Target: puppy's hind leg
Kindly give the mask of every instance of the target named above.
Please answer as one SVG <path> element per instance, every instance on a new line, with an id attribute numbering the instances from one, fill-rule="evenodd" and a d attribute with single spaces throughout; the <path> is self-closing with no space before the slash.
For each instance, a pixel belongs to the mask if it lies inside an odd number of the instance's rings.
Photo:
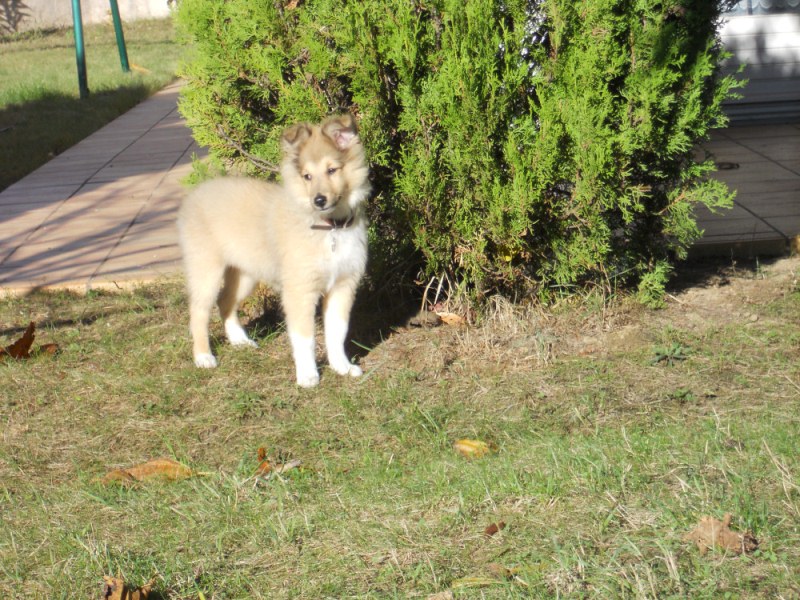
<path id="1" fill-rule="evenodd" d="M 232 346 L 242 346 L 257 347 L 256 342 L 250 339 L 240 323 L 238 316 L 238 308 L 242 300 L 248 296 L 255 284 L 255 280 L 234 267 L 227 267 L 224 276 L 224 284 L 217 300 L 227 339 Z"/>
<path id="2" fill-rule="evenodd" d="M 218 292 L 220 279 L 223 277 L 224 265 L 214 259 L 187 265 L 187 278 L 190 300 L 190 330 L 193 341 L 193 354 L 195 365 L 201 368 L 213 368 L 217 366 L 217 361 L 210 349 L 208 328 L 212 309 Z"/>
<path id="3" fill-rule="evenodd" d="M 329 364 L 334 371 L 341 375 L 349 375 L 353 377 L 361 376 L 363 372 L 359 366 L 351 364 L 346 355 L 344 347 L 349 326 L 349 320 L 355 294 L 354 286 L 349 282 L 338 284 L 332 288 L 325 298 L 323 306 L 324 315 L 325 341 Z"/>

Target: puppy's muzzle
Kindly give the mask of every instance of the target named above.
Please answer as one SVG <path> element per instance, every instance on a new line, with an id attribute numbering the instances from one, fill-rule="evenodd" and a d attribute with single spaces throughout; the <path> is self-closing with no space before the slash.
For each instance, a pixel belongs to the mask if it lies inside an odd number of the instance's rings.
<path id="1" fill-rule="evenodd" d="M 313 203 L 316 208 L 320 209 L 324 209 L 327 204 L 327 197 L 322 194 L 317 194 L 313 199 Z"/>

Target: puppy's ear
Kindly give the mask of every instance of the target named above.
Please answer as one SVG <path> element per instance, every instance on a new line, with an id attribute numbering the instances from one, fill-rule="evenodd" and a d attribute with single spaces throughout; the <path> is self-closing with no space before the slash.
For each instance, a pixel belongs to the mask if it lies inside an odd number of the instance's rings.
<path id="1" fill-rule="evenodd" d="M 311 131 L 308 125 L 304 123 L 299 123 L 287 128 L 283 133 L 281 139 L 281 146 L 284 152 L 288 155 L 295 154 L 299 146 L 310 137 Z"/>
<path id="2" fill-rule="evenodd" d="M 359 142 L 358 134 L 355 120 L 353 116 L 348 113 L 343 115 L 332 117 L 323 122 L 321 127 L 322 133 L 332 140 L 339 150 L 346 150 L 352 147 Z"/>

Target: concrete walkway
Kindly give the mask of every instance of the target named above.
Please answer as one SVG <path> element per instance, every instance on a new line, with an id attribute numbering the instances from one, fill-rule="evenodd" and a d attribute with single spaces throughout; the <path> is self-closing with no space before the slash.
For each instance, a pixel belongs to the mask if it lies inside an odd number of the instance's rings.
<path id="1" fill-rule="evenodd" d="M 45 288 L 67 288 L 83 291 L 101 288 L 119 288 L 131 283 L 157 280 L 180 273 L 180 253 L 176 244 L 175 213 L 186 190 L 181 181 L 191 170 L 192 154 L 203 155 L 177 111 L 177 101 L 180 84 L 176 83 L 164 89 L 0 193 L 0 294 L 18 294 Z"/>
<path id="2" fill-rule="evenodd" d="M 692 255 L 713 255 L 746 257 L 750 258 L 761 255 L 780 255 L 792 247 L 797 251 L 797 237 L 800 233 L 800 124 L 739 126 L 715 132 L 710 142 L 704 144 L 704 149 L 711 153 L 719 169 L 715 177 L 727 183 L 730 188 L 737 191 L 734 207 L 723 215 L 714 215 L 704 208 L 698 208 L 696 213 L 700 227 L 706 231 L 703 237 L 693 248 Z"/>
<path id="3" fill-rule="evenodd" d="M 0 193 L 0 294 L 22 294 L 36 289 L 67 288 L 83 291 L 101 288 L 121 288 L 127 285 L 177 276 L 182 271 L 174 221 L 176 210 L 186 191 L 181 181 L 191 170 L 192 154 L 203 155 L 175 108 L 180 84 L 171 85 L 12 186 Z M 706 146 L 721 167 L 720 177 L 739 190 L 735 207 L 722 217 L 699 209 L 698 220 L 707 233 L 695 247 L 693 254 L 741 255 L 785 252 L 790 241 L 800 234 L 800 125 L 738 127 L 718 132 Z"/>

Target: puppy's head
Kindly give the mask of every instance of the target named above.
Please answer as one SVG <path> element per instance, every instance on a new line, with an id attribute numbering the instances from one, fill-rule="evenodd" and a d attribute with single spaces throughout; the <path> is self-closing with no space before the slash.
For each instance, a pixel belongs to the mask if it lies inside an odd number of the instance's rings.
<path id="1" fill-rule="evenodd" d="M 348 114 L 328 118 L 319 125 L 304 123 L 293 125 L 284 131 L 281 141 L 284 156 L 282 171 L 284 184 L 296 201 L 321 215 L 335 217 L 350 215 L 370 192 L 367 177 L 368 173 L 363 150 L 358 134 L 354 118 Z"/>

